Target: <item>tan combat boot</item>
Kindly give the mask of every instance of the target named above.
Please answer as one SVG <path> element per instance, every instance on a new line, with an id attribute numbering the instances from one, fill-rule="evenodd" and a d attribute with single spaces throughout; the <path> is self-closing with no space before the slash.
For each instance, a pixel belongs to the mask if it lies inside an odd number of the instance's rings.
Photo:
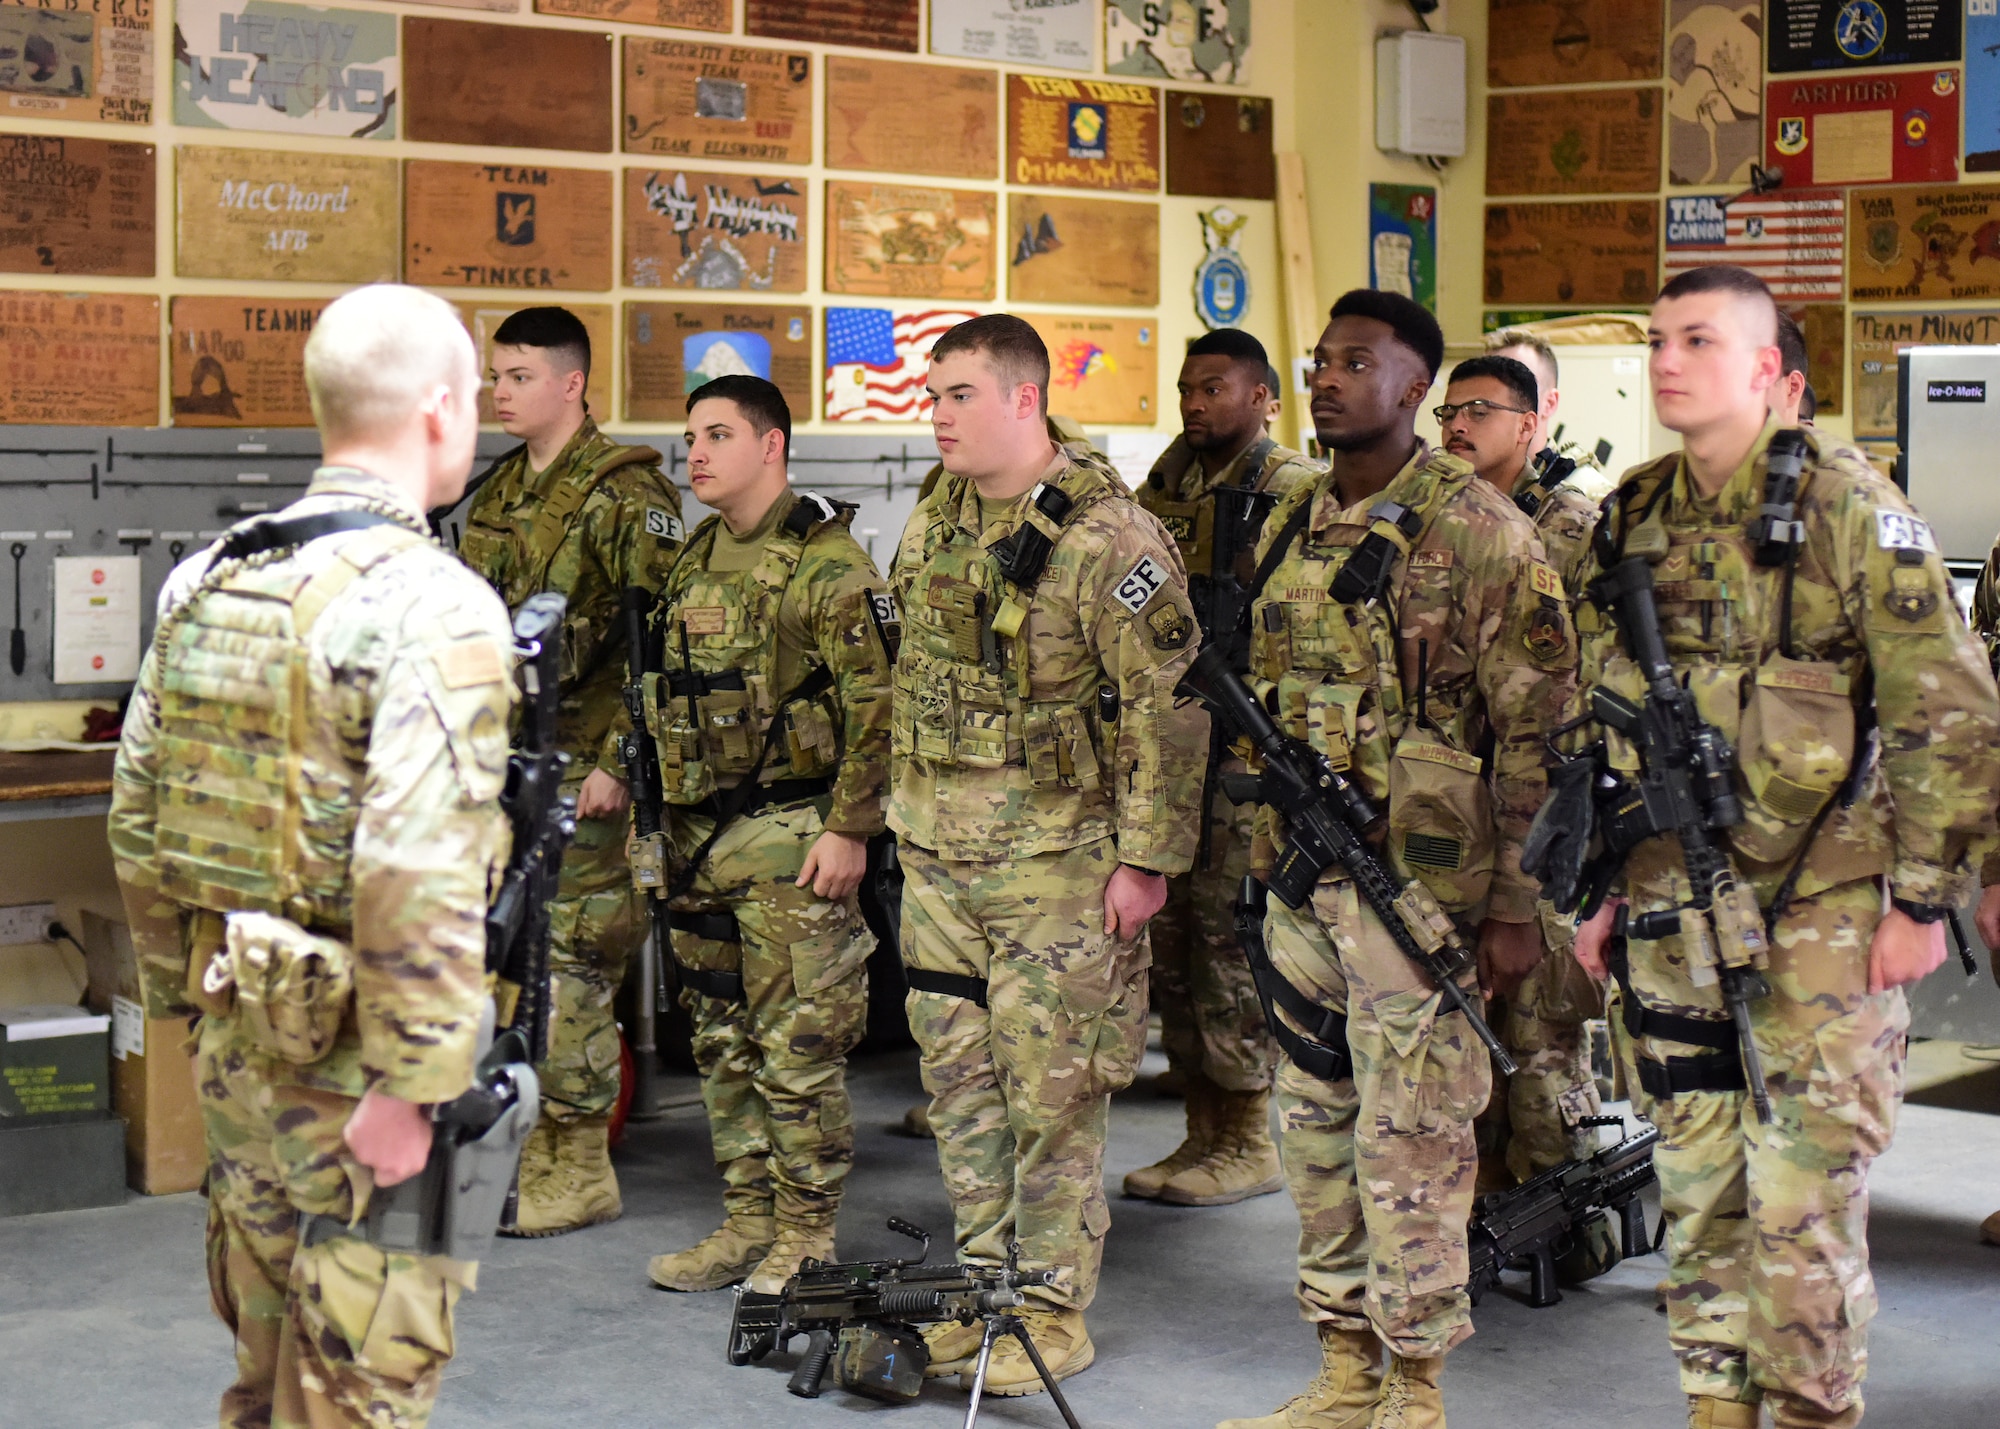
<path id="1" fill-rule="evenodd" d="M 1690 1395 L 1688 1399 L 1688 1429 L 1758 1429 L 1760 1421 L 1760 1408 L 1758 1404 L 1705 1396 Z"/>
<path id="2" fill-rule="evenodd" d="M 1372 1331 L 1349 1331 L 1321 1321 L 1318 1327 L 1323 1359 L 1320 1372 L 1308 1389 L 1270 1415 L 1251 1419 L 1231 1419 L 1218 1424 L 1216 1429 L 1366 1429 L 1378 1402 L 1381 1379 L 1381 1343 Z"/>
<path id="3" fill-rule="evenodd" d="M 808 1259 L 829 1263 L 835 1259 L 835 1221 L 839 1200 L 837 1192 L 806 1195 L 799 1188 L 780 1184 L 774 1188 L 776 1232 L 771 1248 L 749 1275 L 745 1287 L 753 1293 L 777 1295 Z"/>
<path id="4" fill-rule="evenodd" d="M 923 1326 L 922 1333 L 930 1358 L 925 1373 L 927 1380 L 956 1374 L 973 1366 L 983 1341 L 985 1326 L 983 1321 L 976 1320 L 968 1325 L 953 1321 L 945 1321 Z"/>
<path id="5" fill-rule="evenodd" d="M 768 1200 L 761 1204 L 727 1205 L 724 1224 L 690 1249 L 653 1256 L 648 1265 L 648 1277 L 661 1288 L 689 1292 L 703 1292 L 723 1288 L 742 1280 L 770 1252 L 777 1229 Z"/>
<path id="6" fill-rule="evenodd" d="M 1018 1312 L 1053 1381 L 1062 1381 L 1089 1367 L 1096 1353 L 1081 1310 L 1032 1304 Z M 1017 1337 L 1009 1334 L 997 1342 L 988 1364 L 985 1393 L 1002 1397 L 1020 1397 L 1044 1392 L 1045 1384 Z M 970 1390 L 976 1370 L 970 1363 L 960 1373 L 961 1386 Z"/>
<path id="7" fill-rule="evenodd" d="M 623 1204 L 608 1152 L 609 1116 L 596 1116 L 572 1123 L 542 1122 L 552 1128 L 553 1152 L 545 1172 L 531 1181 L 525 1174 L 521 1178 L 515 1223 L 510 1234 L 531 1239 L 562 1234 L 620 1218 Z"/>
<path id="8" fill-rule="evenodd" d="M 1440 1383 L 1445 1362 L 1443 1357 L 1408 1359 L 1392 1353 L 1382 1381 L 1380 1396 L 1368 1429 L 1445 1429 L 1446 1419 Z"/>
<path id="9" fill-rule="evenodd" d="M 1864 1405 L 1858 1397 L 1839 1412 L 1830 1412 L 1808 1402 L 1789 1395 L 1767 1392 L 1762 1402 L 1770 1411 L 1771 1422 L 1776 1429 L 1853 1429 L 1861 1423 Z"/>
<path id="10" fill-rule="evenodd" d="M 1284 1189 L 1278 1152 L 1269 1127 L 1270 1091 L 1237 1092 L 1218 1089 L 1214 1094 L 1216 1101 L 1214 1136 L 1206 1153 L 1197 1161 L 1174 1174 L 1159 1190 L 1158 1197 L 1164 1203 L 1196 1207 L 1226 1205 Z"/>
<path id="11" fill-rule="evenodd" d="M 1979 1230 L 1979 1238 L 1982 1243 L 1992 1246 L 2000 1246 L 2000 1211 L 1996 1211 L 1985 1219 Z"/>
<path id="12" fill-rule="evenodd" d="M 1166 1183 L 1179 1173 L 1201 1161 L 1212 1149 L 1216 1132 L 1216 1116 L 1220 1091 L 1204 1076 L 1198 1072 L 1188 1076 L 1186 1095 L 1186 1135 L 1182 1143 L 1162 1160 L 1127 1174 L 1123 1182 L 1123 1195 L 1134 1198 L 1157 1199 Z"/>
<path id="13" fill-rule="evenodd" d="M 539 1117 L 523 1143 L 516 1174 L 516 1186 L 517 1196 L 525 1195 L 529 1187 L 547 1175 L 555 1166 L 557 1138 L 555 1124 L 544 1114 Z M 515 1233 L 511 1223 L 500 1227 L 500 1234 L 511 1235 Z"/>

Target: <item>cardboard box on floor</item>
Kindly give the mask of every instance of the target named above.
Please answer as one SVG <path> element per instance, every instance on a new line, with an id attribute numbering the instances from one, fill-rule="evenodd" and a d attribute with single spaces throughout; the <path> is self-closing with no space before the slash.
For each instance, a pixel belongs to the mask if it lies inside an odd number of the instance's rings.
<path id="1" fill-rule="evenodd" d="M 135 954 L 127 925 L 84 910 L 80 920 L 89 978 L 89 1007 L 112 1015 L 112 1106 L 126 1124 L 127 1182 L 133 1189 L 153 1195 L 193 1190 L 200 1185 L 206 1165 L 206 1151 L 194 1080 L 184 1047 L 188 1027 L 182 1018 L 146 1019 L 137 983 Z"/>

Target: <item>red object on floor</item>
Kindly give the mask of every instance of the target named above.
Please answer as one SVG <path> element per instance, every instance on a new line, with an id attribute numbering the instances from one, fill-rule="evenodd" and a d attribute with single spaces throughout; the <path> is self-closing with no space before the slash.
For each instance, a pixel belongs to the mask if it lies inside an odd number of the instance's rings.
<path id="1" fill-rule="evenodd" d="M 630 1047 L 620 1029 L 620 1072 L 618 1096 L 612 1112 L 609 1130 L 609 1145 L 615 1148 L 622 1144 L 636 1077 L 636 1066 Z"/>

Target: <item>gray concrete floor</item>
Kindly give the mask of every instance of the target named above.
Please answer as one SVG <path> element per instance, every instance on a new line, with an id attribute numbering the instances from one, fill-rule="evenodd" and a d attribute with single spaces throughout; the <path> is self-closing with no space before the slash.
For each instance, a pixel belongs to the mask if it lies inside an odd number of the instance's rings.
<path id="1" fill-rule="evenodd" d="M 697 1239 L 719 1219 L 719 1199 L 699 1111 L 686 1108 L 633 1130 L 619 1157 L 627 1213 L 620 1223 L 552 1241 L 498 1243 L 458 1316 L 459 1346 L 432 1422 L 440 1429 L 540 1429 L 544 1426 L 833 1426 L 884 1413 L 906 1429 L 959 1424 L 966 1399 L 949 1380 L 932 1385 L 916 1405 L 891 1408 L 836 1391 L 813 1403 L 785 1393 L 790 1356 L 733 1369 L 722 1358 L 730 1297 L 660 1293 L 645 1281 L 647 1256 Z M 230 1344 L 209 1313 L 201 1265 L 203 1201 L 187 1196 L 131 1199 L 124 1207 L 0 1221 L 0 1429 L 191 1429 L 209 1423 L 231 1369 Z M 1294 1214 L 1281 1194 L 1229 1208 L 1194 1210 L 1115 1200 L 1102 1289 L 1090 1320 L 1098 1363 L 1065 1387 L 1086 1429 L 1210 1425 L 1223 1416 L 1266 1412 L 1303 1386 L 1317 1365 L 1313 1341 L 1290 1301 Z M 2000 1250 L 1976 1244 L 1977 1223 L 2000 1203 L 2000 1119 L 1947 1105 L 1908 1105 L 1894 1150 L 1875 1170 L 1873 1240 L 1882 1307 L 1873 1337 L 1868 1422 L 1890 1429 L 1991 1429 L 2000 1385 Z M 1476 1312 L 1477 1335 L 1453 1356 L 1445 1384 L 1454 1429 L 1684 1424 L 1673 1365 L 1653 1302 L 1658 1258 L 1628 1263 L 1546 1311 L 1490 1296 Z M 895 1213 L 935 1230 L 947 1255 L 950 1223 L 931 1146 L 882 1131 L 917 1096 L 913 1053 L 861 1061 L 854 1071 L 859 1157 L 840 1231 L 844 1256 L 885 1255 L 906 1244 L 882 1226 Z M 1181 1104 L 1130 1093 L 1115 1107 L 1108 1181 L 1165 1153 L 1179 1138 Z M 990 1403 L 981 1422 L 995 1426 L 1059 1426 L 1053 1406 L 1040 1397 Z"/>

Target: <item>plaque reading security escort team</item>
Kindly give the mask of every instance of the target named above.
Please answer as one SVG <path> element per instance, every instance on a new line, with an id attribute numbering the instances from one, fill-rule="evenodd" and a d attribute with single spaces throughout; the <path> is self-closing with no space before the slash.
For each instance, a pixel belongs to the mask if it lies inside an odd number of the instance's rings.
<path id="1" fill-rule="evenodd" d="M 0 65 L 0 115 L 17 120 L 74 120 L 147 124 L 153 119 L 153 0 L 60 0 L 60 8 L 50 0 L 0 0 L 0 50 L 18 57 L 35 56 L 34 62 Z"/>
<path id="2" fill-rule="evenodd" d="M 1649 303 L 1657 290 L 1659 203 L 1657 199 L 1488 205 L 1485 212 L 1484 300 L 1487 304 L 1587 306 Z"/>
<path id="3" fill-rule="evenodd" d="M 831 168 L 920 174 L 973 179 L 993 179 L 999 168 L 998 75 L 995 70 L 834 55 L 826 60 L 827 165 Z"/>
<path id="4" fill-rule="evenodd" d="M 812 374 L 811 309 L 802 306 L 685 304 L 630 301 L 625 306 L 627 373 L 625 417 L 629 420 L 680 422 L 686 417 L 686 395 L 716 376 L 746 374 L 762 377 L 780 388 L 797 423 L 809 420 L 812 413 Z"/>
<path id="5" fill-rule="evenodd" d="M 1488 84 L 1495 88 L 1659 79 L 1662 72 L 1662 7 L 1659 0 L 1489 0 L 1488 33 Z"/>
<path id="6" fill-rule="evenodd" d="M 989 191 L 966 191 L 938 187 L 829 181 L 827 188 L 826 289 L 831 292 L 883 297 L 929 297 L 987 302 L 995 296 L 996 196 Z"/>
<path id="7" fill-rule="evenodd" d="M 328 300 L 177 296 L 171 301 L 169 327 L 171 415 L 174 426 L 308 427 L 314 423 L 303 375 L 303 347 Z"/>
<path id="8" fill-rule="evenodd" d="M 1651 88 L 1489 95 L 1486 190 L 1489 195 L 1648 192 L 1659 189 L 1662 122 L 1661 92 Z"/>
<path id="9" fill-rule="evenodd" d="M 184 145 L 177 147 L 176 272 L 179 276 L 354 283 L 393 280 L 399 271 L 397 162 L 346 155 Z"/>
<path id="10" fill-rule="evenodd" d="M 732 26 L 733 0 L 533 0 L 536 12 L 603 21 L 612 21 L 727 33 Z"/>
<path id="11" fill-rule="evenodd" d="M 626 283 L 633 287 L 800 292 L 805 291 L 808 211 L 802 180 L 779 174 L 760 175 L 665 167 L 626 170 L 624 213 Z"/>
<path id="12" fill-rule="evenodd" d="M 1007 298 L 1013 302 L 1048 302 L 1141 307 L 1154 307 L 1159 303 L 1160 205 L 1154 202 L 1016 193 L 1008 194 L 1008 222 L 1001 241 L 1008 273 Z"/>
<path id="13" fill-rule="evenodd" d="M 738 160 L 806 164 L 812 161 L 812 56 L 807 52 L 766 49 L 726 43 L 641 39 L 627 36 L 624 48 L 624 149 L 629 152 L 713 160 Z"/>
<path id="14" fill-rule="evenodd" d="M 404 21 L 407 139 L 500 147 L 605 152 L 612 150 L 613 101 L 612 36 L 602 32 L 407 16 Z"/>
<path id="15" fill-rule="evenodd" d="M 603 290 L 613 286 L 613 175 L 605 171 L 556 168 L 530 163 L 488 164 L 412 159 L 405 164 L 405 282 L 437 286 Z"/>
<path id="16" fill-rule="evenodd" d="M 150 295 L 93 293 L 71 294 L 37 291 L 0 291 L 0 424 L 22 424 L 148 426 L 158 421 L 159 345 L 159 299 Z"/>
<path id="17" fill-rule="evenodd" d="M 155 151 L 152 145 L 60 136 L 0 135 L 0 272 L 152 276 L 155 270 Z"/>
<path id="18" fill-rule="evenodd" d="M 1157 192 L 1161 182 L 1161 145 L 1159 91 L 1145 84 L 1014 74 L 1008 76 L 1008 182 L 1027 185 Z"/>

